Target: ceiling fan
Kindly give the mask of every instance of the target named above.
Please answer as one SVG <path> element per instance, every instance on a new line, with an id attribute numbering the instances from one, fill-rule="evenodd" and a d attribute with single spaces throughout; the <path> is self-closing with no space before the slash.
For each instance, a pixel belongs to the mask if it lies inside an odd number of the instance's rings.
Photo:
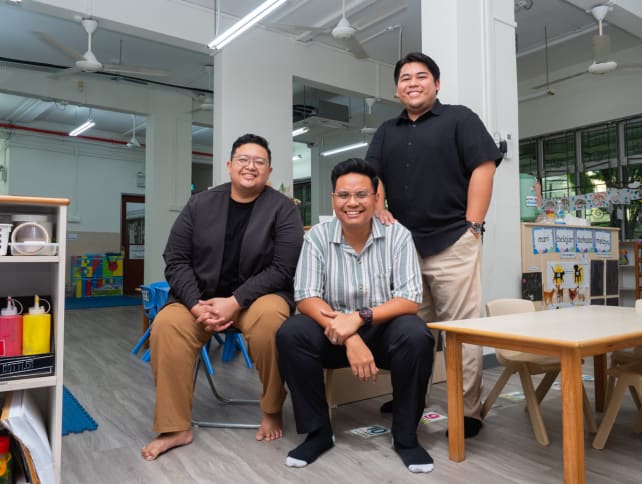
<path id="1" fill-rule="evenodd" d="M 376 123 L 376 120 L 372 114 L 372 109 L 374 105 L 379 99 L 374 97 L 365 97 L 365 103 L 367 107 L 367 111 L 364 111 L 364 125 L 360 130 L 362 134 L 367 135 L 371 135 L 375 133 L 378 127 Z"/>
<path id="2" fill-rule="evenodd" d="M 268 24 L 277 29 L 288 31 L 292 33 L 296 32 L 303 33 L 309 33 L 314 32 L 318 34 L 329 34 L 333 39 L 342 43 L 352 54 L 355 58 L 359 59 L 368 58 L 367 53 L 356 37 L 357 29 L 351 24 L 347 18 L 346 11 L 345 0 L 342 0 L 342 15 L 337 24 L 332 29 L 300 25 Z"/>
<path id="3" fill-rule="evenodd" d="M 79 19 L 82 26 L 87 33 L 88 39 L 88 44 L 87 51 L 83 54 L 68 46 L 61 42 L 53 36 L 45 32 L 37 32 L 37 34 L 42 40 L 58 50 L 65 55 L 75 60 L 75 65 L 70 68 L 62 70 L 54 75 L 56 77 L 86 72 L 106 72 L 118 74 L 134 74 L 146 76 L 168 76 L 168 71 L 160 69 L 152 69 L 143 67 L 112 64 L 103 64 L 97 59 L 92 50 L 92 36 L 98 26 L 98 22 L 93 18 L 83 17 Z"/>
<path id="4" fill-rule="evenodd" d="M 133 124 L 132 129 L 132 136 L 128 143 L 127 141 L 126 147 L 131 149 L 136 148 L 140 148 L 140 142 L 137 140 L 136 135 L 136 116 L 132 114 L 132 120 Z"/>
<path id="5" fill-rule="evenodd" d="M 203 66 L 207 76 L 208 80 L 208 85 L 209 89 L 208 93 L 202 93 L 198 94 L 194 101 L 195 101 L 195 109 L 192 110 L 192 113 L 203 111 L 213 111 L 212 79 L 213 73 L 213 65 L 209 64 Z"/>
<path id="6" fill-rule="evenodd" d="M 547 82 L 533 87 L 533 89 L 538 89 L 569 80 L 588 74 L 597 75 L 603 75 L 614 71 L 619 68 L 642 68 L 642 64 L 619 64 L 611 58 L 611 54 L 610 50 L 611 42 L 610 36 L 603 31 L 603 22 L 607 14 L 613 7 L 609 4 L 603 4 L 592 7 L 590 11 L 597 22 L 598 26 L 598 34 L 594 35 L 592 41 L 593 61 L 585 70 Z"/>

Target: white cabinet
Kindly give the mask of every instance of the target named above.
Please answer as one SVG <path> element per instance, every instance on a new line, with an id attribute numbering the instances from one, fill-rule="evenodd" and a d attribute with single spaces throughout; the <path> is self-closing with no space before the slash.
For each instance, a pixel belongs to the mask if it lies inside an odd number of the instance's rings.
<path id="1" fill-rule="evenodd" d="M 37 376 L 6 380 L 0 380 L 0 393 L 18 390 L 26 390 L 32 393 L 39 405 L 46 423 L 54 461 L 56 482 L 60 482 L 62 425 L 63 358 L 64 346 L 65 266 L 66 218 L 69 200 L 33 197 L 0 196 L 0 218 L 5 218 L 15 214 L 46 215 L 53 224 L 53 241 L 58 244 L 57 255 L 47 256 L 30 255 L 16 256 L 0 256 L 0 296 L 27 296 L 38 294 L 50 296 L 52 307 L 52 350 L 55 354 L 54 374 L 50 376 Z"/>

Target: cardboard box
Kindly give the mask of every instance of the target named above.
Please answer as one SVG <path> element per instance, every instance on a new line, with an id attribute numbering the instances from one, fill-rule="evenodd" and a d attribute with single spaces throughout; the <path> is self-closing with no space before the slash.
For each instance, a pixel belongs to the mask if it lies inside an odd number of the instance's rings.
<path id="1" fill-rule="evenodd" d="M 377 397 L 383 395 L 392 394 L 392 389 L 389 371 L 381 370 L 378 375 L 376 383 L 359 381 L 352 373 L 351 368 L 339 368 L 341 369 L 326 370 L 326 397 L 331 408 L 340 405 L 366 399 Z"/>

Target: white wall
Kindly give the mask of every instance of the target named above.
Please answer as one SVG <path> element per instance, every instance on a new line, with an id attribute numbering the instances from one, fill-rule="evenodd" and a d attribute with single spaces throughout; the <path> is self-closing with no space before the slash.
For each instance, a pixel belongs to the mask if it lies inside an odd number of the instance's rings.
<path id="1" fill-rule="evenodd" d="M 75 138 L 58 138 L 50 136 L 24 134 L 16 132 L 9 138 L 10 176 L 11 195 L 22 195 L 69 198 L 71 203 L 68 209 L 68 216 L 73 220 L 79 220 L 69 228 L 75 231 L 120 233 L 120 199 L 122 193 L 144 194 L 144 189 L 136 188 L 136 173 L 143 170 L 144 160 L 144 153 L 128 150 L 121 146 L 106 146 L 102 143 L 90 142 Z"/>
<path id="2" fill-rule="evenodd" d="M 556 94 L 519 103 L 520 139 L 562 131 L 611 120 L 642 114 L 642 69 L 632 69 L 620 68 L 613 72 L 602 75 L 593 75 L 589 74 L 552 86 Z M 631 62 L 639 62 L 639 48 L 617 52 L 617 58 L 620 63 Z M 562 71 L 551 73 L 550 77 L 554 79 L 586 69 L 586 64 L 575 64 Z M 520 94 L 524 96 L 534 91 L 529 87 L 545 81 L 542 77 L 526 80 L 520 84 Z"/>

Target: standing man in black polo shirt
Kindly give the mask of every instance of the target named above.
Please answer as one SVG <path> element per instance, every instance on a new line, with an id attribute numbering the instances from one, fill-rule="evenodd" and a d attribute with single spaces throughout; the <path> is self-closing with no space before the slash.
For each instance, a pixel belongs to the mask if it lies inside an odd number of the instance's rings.
<path id="1" fill-rule="evenodd" d="M 440 70 L 434 60 L 422 53 L 410 53 L 396 63 L 394 73 L 396 95 L 405 108 L 399 116 L 383 123 L 373 137 L 366 158 L 375 168 L 381 180 L 376 215 L 384 224 L 393 223 L 396 218 L 411 231 L 419 255 L 423 282 L 423 300 L 418 313 L 426 322 L 462 319 L 481 316 L 481 235 L 484 229 L 484 221 L 491 199 L 494 173 L 503 156 L 478 116 L 465 106 L 441 104 L 437 98 L 440 85 Z M 478 346 L 464 344 L 463 349 L 463 369 L 465 437 L 476 436 L 482 426 L 481 415 L 482 348 Z M 394 401 L 382 406 L 382 411 L 390 411 Z"/>

